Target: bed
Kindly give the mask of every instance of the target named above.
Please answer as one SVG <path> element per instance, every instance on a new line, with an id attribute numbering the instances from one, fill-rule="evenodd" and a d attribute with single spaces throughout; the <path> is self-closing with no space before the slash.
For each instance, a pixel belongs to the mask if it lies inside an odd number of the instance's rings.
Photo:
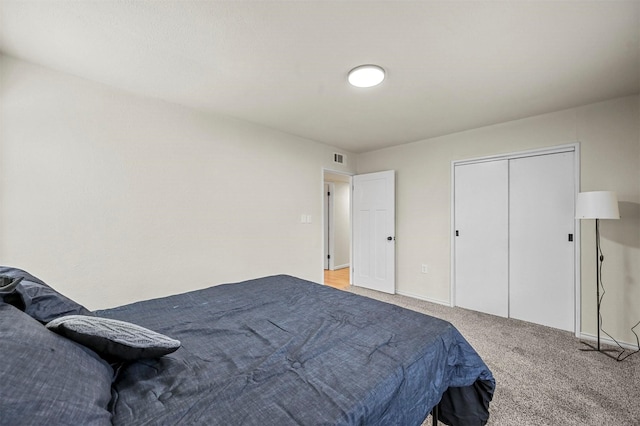
<path id="1" fill-rule="evenodd" d="M 450 323 L 402 308 L 286 275 L 259 278 L 93 312 L 64 296 L 34 276 L 17 268 L 0 267 L 0 342 L 0 394 L 0 424 L 171 425 L 420 425 L 433 409 L 439 421 L 451 425 L 485 425 L 496 381 L 478 354 Z M 51 326 L 77 317 L 88 322 L 118 322 L 162 337 L 158 348 L 130 348 L 93 334 L 90 341 Z"/>

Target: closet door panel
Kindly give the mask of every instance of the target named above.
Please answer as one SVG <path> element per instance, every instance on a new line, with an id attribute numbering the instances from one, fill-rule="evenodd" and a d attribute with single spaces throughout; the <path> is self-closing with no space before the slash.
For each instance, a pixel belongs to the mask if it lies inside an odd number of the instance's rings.
<path id="1" fill-rule="evenodd" d="M 455 236 L 455 304 L 461 307 L 505 317 L 508 317 L 508 160 L 455 165 L 454 212 L 454 220 L 457 236 Z"/>
<path id="2" fill-rule="evenodd" d="M 509 189 L 510 228 L 509 237 L 510 254 L 509 277 L 509 295 L 510 317 L 570 331 L 574 330 L 575 285 L 574 280 L 574 242 L 569 241 L 569 234 L 574 234 L 574 153 L 570 152 L 536 156 L 510 160 Z"/>

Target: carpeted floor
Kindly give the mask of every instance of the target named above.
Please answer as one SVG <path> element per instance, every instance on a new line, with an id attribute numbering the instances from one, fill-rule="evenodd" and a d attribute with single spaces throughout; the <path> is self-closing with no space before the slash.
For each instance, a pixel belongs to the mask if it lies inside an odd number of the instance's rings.
<path id="1" fill-rule="evenodd" d="M 619 363 L 600 353 L 579 351 L 584 346 L 571 333 L 512 319 L 507 319 L 458 308 L 452 308 L 398 295 L 390 295 L 356 287 L 350 287 L 349 291 L 444 319 L 455 325 L 481 356 L 493 373 L 496 380 L 496 391 L 490 407 L 489 425 L 504 426 L 551 425 L 555 426 L 588 425 L 629 426 L 640 425 L 640 352 Z M 424 424 L 432 425 L 430 420 Z"/>

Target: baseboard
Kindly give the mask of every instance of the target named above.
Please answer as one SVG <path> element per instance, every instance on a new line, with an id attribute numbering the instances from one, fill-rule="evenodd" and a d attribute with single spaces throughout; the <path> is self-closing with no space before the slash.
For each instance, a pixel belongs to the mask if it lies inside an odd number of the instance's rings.
<path id="1" fill-rule="evenodd" d="M 597 342 L 597 336 L 591 334 L 585 333 L 580 333 L 579 335 L 580 339 L 585 340 L 591 342 Z M 638 350 L 638 345 L 626 342 L 618 341 L 621 347 L 628 350 Z M 601 336 L 600 340 L 602 344 L 614 346 L 618 346 L 615 341 L 605 336 Z"/>
<path id="2" fill-rule="evenodd" d="M 346 264 L 338 265 L 334 265 L 334 269 L 332 270 L 337 270 L 347 268 L 351 265 L 348 263 Z"/>
<path id="3" fill-rule="evenodd" d="M 446 301 L 438 299 L 426 297 L 407 292 L 401 291 L 396 291 L 396 294 L 421 300 L 437 304 L 446 306 L 451 307 L 450 301 Z"/>

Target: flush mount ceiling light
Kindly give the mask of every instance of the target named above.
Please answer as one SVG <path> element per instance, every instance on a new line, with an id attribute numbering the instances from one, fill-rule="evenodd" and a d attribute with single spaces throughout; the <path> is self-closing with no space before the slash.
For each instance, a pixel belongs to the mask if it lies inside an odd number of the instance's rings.
<path id="1" fill-rule="evenodd" d="M 362 65 L 353 69 L 349 72 L 348 79 L 349 83 L 354 86 L 363 88 L 376 86 L 384 80 L 385 76 L 385 72 L 383 68 L 376 65 Z"/>

